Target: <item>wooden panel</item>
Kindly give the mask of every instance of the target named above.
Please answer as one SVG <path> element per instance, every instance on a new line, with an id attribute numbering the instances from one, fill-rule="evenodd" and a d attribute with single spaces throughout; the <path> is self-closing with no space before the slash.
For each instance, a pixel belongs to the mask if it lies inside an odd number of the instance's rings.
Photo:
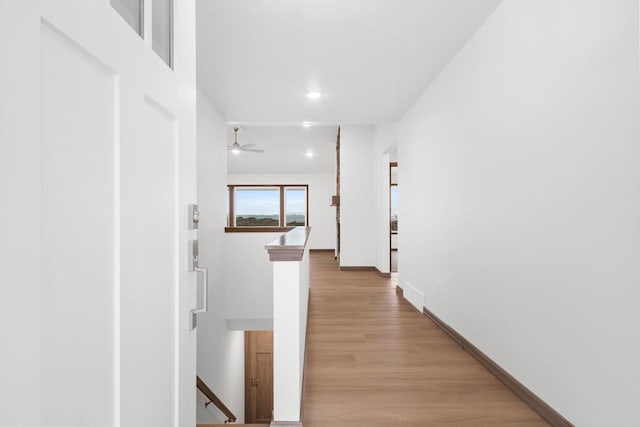
<path id="1" fill-rule="evenodd" d="M 271 233 L 276 232 L 286 232 L 290 231 L 295 227 L 225 227 L 225 232 L 232 233 L 246 233 L 267 232 Z"/>
<path id="2" fill-rule="evenodd" d="M 229 184 L 228 189 L 228 195 L 229 199 L 228 203 L 229 209 L 227 213 L 228 217 L 227 226 L 224 230 L 235 228 L 235 205 L 234 207 L 235 199 L 235 186 Z"/>
<path id="3" fill-rule="evenodd" d="M 273 406 L 273 331 L 245 331 L 245 421 L 248 423 L 268 423 L 272 420 Z"/>
<path id="4" fill-rule="evenodd" d="M 273 357 L 272 352 L 263 352 L 259 353 L 256 353 L 256 359 L 255 363 L 256 369 L 256 377 L 260 380 L 256 387 L 256 422 L 270 422 L 272 417 L 273 405 Z"/>
<path id="5" fill-rule="evenodd" d="M 342 266 L 338 269 L 340 269 L 340 271 L 352 271 L 350 272 L 359 271 L 376 271 L 376 267 L 372 266 Z"/>

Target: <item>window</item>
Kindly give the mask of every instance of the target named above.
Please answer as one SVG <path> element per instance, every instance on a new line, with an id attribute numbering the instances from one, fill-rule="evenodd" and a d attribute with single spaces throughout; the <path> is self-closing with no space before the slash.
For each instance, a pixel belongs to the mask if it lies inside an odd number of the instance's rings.
<path id="1" fill-rule="evenodd" d="M 279 188 L 236 188 L 234 205 L 235 209 L 234 215 L 235 227 L 276 227 L 280 226 L 280 192 Z"/>
<path id="2" fill-rule="evenodd" d="M 174 15 L 173 4 L 173 0 L 150 0 L 151 6 L 151 45 L 153 50 L 169 67 L 173 68 L 173 19 Z M 140 36 L 144 38 L 144 23 L 145 19 L 144 0 L 110 0 L 110 3 L 113 8 Z"/>
<path id="3" fill-rule="evenodd" d="M 158 55 L 169 67 L 173 67 L 172 49 L 173 49 L 173 0 L 153 0 L 152 5 L 152 48 Z"/>
<path id="4" fill-rule="evenodd" d="M 304 187 L 285 187 L 285 212 L 286 226 L 306 226 L 307 202 L 306 197 L 307 189 Z"/>
<path id="5" fill-rule="evenodd" d="M 143 25 L 144 19 L 143 8 L 144 0 L 110 0 L 111 5 L 132 28 L 142 37 L 144 29 Z"/>
<path id="6" fill-rule="evenodd" d="M 228 224 L 226 231 L 274 231 L 291 227 L 308 225 L 308 185 L 229 185 L 227 194 Z"/>

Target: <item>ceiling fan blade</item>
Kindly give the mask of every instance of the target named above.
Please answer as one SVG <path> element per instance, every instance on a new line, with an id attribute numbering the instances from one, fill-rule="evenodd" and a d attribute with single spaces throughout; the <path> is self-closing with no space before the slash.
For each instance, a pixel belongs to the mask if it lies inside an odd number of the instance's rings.
<path id="1" fill-rule="evenodd" d="M 256 145 L 252 143 L 248 143 L 250 144 L 245 144 L 241 145 L 242 148 L 246 148 L 255 147 Z"/>
<path id="2" fill-rule="evenodd" d="M 242 151 L 251 152 L 260 153 L 264 153 L 265 151 L 261 149 L 253 149 L 241 148 Z"/>

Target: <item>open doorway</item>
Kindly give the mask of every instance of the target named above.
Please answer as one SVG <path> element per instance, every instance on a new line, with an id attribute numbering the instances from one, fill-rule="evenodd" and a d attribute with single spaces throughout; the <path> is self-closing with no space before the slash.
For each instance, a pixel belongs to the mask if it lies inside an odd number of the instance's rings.
<path id="1" fill-rule="evenodd" d="M 389 238 L 390 246 L 390 269 L 391 273 L 398 273 L 398 208 L 397 210 L 398 202 L 398 162 L 390 162 L 389 167 L 389 184 L 390 188 L 389 195 L 389 202 L 390 240 Z"/>

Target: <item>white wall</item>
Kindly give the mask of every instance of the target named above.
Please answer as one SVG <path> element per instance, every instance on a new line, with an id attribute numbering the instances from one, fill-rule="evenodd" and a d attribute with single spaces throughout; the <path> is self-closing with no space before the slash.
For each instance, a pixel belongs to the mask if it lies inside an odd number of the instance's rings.
<path id="1" fill-rule="evenodd" d="M 332 196 L 335 192 L 335 176 L 331 174 L 277 175 L 273 174 L 253 175 L 228 175 L 228 184 L 309 184 L 309 225 L 313 228 L 307 246 L 311 249 L 335 249 L 336 223 L 335 218 L 335 208 L 330 206 Z"/>
<path id="2" fill-rule="evenodd" d="M 374 266 L 376 262 L 375 244 L 376 240 L 375 229 L 374 172 L 374 135 L 372 126 L 341 126 L 340 155 L 340 200 L 341 222 L 340 229 L 341 235 L 340 266 Z"/>
<path id="3" fill-rule="evenodd" d="M 242 331 L 228 331 L 226 323 L 226 308 L 225 304 L 226 290 L 223 278 L 223 247 L 224 229 L 226 222 L 226 174 L 227 170 L 226 129 L 225 121 L 216 108 L 206 97 L 199 93 L 197 105 L 198 177 L 198 199 L 201 215 L 200 227 L 198 233 L 200 244 L 200 265 L 209 268 L 209 312 L 198 319 L 198 374 L 224 402 L 238 418 L 238 422 L 243 422 L 244 416 L 244 335 Z M 225 418 L 212 404 L 206 410 L 203 405 L 198 404 L 197 423 L 223 422 Z M 198 397 L 200 404 L 203 398 L 199 392 Z"/>
<path id="4" fill-rule="evenodd" d="M 640 426 L 637 398 L 640 394 L 640 345 L 638 340 L 640 288 L 640 152 L 638 64 L 638 0 L 604 0 L 572 1 L 530 0 L 504 2 L 400 122 L 399 158 L 402 174 L 402 229 L 412 231 L 402 235 L 402 265 L 399 282 L 411 284 L 425 295 L 425 305 L 577 426 Z"/>
<path id="5" fill-rule="evenodd" d="M 248 319 L 257 320 L 264 326 L 259 329 L 264 329 L 266 324 L 272 324 L 273 314 L 273 270 L 265 245 L 284 233 L 255 233 L 241 232 L 239 233 L 225 233 L 224 240 L 223 269 L 223 279 L 226 289 L 226 317 L 235 321 L 239 319 Z"/>

